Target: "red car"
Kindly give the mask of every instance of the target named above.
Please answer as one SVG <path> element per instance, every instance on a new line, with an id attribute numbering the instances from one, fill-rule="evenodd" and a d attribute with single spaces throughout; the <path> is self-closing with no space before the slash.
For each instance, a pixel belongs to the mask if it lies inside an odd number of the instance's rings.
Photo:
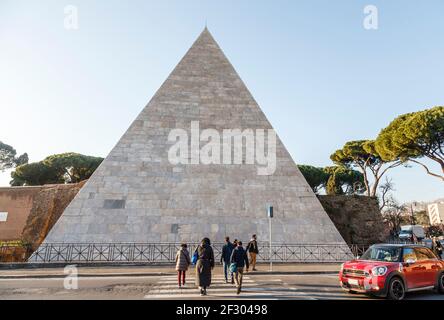
<path id="1" fill-rule="evenodd" d="M 420 245 L 402 244 L 378 244 L 371 246 L 360 258 L 342 264 L 339 277 L 341 287 L 351 293 L 364 293 L 378 296 L 387 297 L 394 300 L 402 300 L 407 292 L 432 289 L 437 289 L 439 293 L 444 293 L 444 261 L 440 260 L 429 248 Z"/>

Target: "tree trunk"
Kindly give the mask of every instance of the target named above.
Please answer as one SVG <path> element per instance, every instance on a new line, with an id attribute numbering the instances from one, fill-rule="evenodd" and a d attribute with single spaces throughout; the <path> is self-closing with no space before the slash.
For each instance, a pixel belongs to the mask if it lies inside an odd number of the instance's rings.
<path id="1" fill-rule="evenodd" d="M 380 180 L 381 177 L 376 177 L 375 175 L 375 181 L 371 189 L 370 197 L 371 196 L 373 197 L 376 196 L 377 192 L 377 190 Z"/>

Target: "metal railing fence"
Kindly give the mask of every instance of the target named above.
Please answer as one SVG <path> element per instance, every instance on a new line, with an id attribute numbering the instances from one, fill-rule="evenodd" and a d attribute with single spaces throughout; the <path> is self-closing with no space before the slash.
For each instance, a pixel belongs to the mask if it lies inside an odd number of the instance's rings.
<path id="1" fill-rule="evenodd" d="M 69 263 L 73 262 L 132 263 L 142 263 L 153 264 L 174 262 L 177 250 L 181 247 L 179 243 L 48 243 L 44 243 L 39 246 L 25 245 L 14 246 L 0 245 L 0 262 L 37 262 L 41 263 L 62 262 Z M 323 244 L 273 244 L 270 257 L 269 244 L 263 241 L 259 246 L 258 262 L 272 262 L 329 263 L 342 262 L 358 255 L 362 255 L 369 245 Z M 212 243 L 215 259 L 219 262 L 223 243 Z M 188 244 L 188 249 L 191 255 L 197 247 L 197 243 Z"/>

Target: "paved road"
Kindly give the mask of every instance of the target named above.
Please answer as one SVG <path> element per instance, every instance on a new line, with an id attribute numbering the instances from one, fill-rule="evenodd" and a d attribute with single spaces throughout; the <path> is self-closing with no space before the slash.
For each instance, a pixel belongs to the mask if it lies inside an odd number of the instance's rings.
<path id="1" fill-rule="evenodd" d="M 27 279 L 0 279 L 0 299 L 174 299 L 202 299 L 194 285 L 194 275 L 190 271 L 187 287 L 178 290 L 176 283 L 176 277 L 171 275 L 157 276 L 123 277 L 79 277 L 78 290 L 66 290 L 63 286 L 63 279 L 59 278 Z M 244 276 L 244 289 L 240 296 L 236 296 L 234 286 L 225 283 L 221 275 L 216 273 L 213 279 L 213 284 L 208 291 L 208 295 L 203 299 L 305 299 L 309 300 L 328 299 L 371 299 L 365 296 L 349 294 L 341 290 L 338 285 L 337 276 L 332 274 L 306 275 L 262 275 L 251 273 Z M 430 292 L 408 294 L 407 299 L 435 299 L 444 300 L 444 295 L 440 295 Z"/>

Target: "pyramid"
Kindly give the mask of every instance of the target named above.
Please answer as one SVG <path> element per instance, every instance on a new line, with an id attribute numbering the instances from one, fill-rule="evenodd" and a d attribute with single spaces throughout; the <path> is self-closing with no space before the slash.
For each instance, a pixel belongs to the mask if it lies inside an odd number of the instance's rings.
<path id="1" fill-rule="evenodd" d="M 65 210 L 43 243 L 165 243 L 196 242 L 205 237 L 217 242 L 228 236 L 246 241 L 255 233 L 261 241 L 268 241 L 269 223 L 266 210 L 267 204 L 274 207 L 273 228 L 273 243 L 301 244 L 346 244 L 329 218 L 279 138 L 276 138 L 276 167 L 271 175 L 258 174 L 258 163 L 247 163 L 245 152 L 240 163 L 196 164 L 171 163 L 169 153 L 174 143 L 168 139 L 170 132 L 178 128 L 190 132 L 192 122 L 198 123 L 200 131 L 211 129 L 221 132 L 225 129 L 258 129 L 271 130 L 272 126 L 206 27 L 189 50 L 92 176 Z"/>

